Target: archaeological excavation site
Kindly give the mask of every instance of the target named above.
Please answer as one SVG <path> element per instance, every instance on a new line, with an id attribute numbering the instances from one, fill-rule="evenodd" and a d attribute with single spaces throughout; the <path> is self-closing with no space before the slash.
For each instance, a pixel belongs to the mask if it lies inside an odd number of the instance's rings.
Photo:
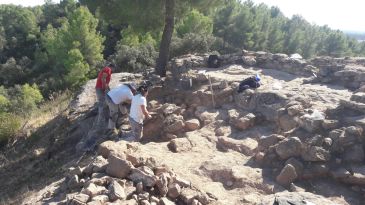
<path id="1" fill-rule="evenodd" d="M 131 130 L 126 114 L 118 119 L 119 135 L 110 135 L 93 127 L 97 112 L 94 86 L 95 80 L 89 81 L 76 96 L 65 111 L 36 132 L 40 137 L 30 143 L 18 143 L 4 154 L 14 163 L 4 165 L 0 172 L 0 178 L 5 179 L 0 185 L 0 194 L 17 204 L 113 205 L 269 205 L 365 205 L 365 58 L 341 58 L 319 57 L 305 60 L 296 55 L 276 54 L 243 50 L 242 52 L 219 56 L 219 64 L 212 69 L 208 64 L 209 54 L 186 55 L 169 61 L 167 77 L 162 78 L 154 74 L 152 69 L 142 74 L 116 73 L 112 75 L 111 88 L 123 83 L 149 81 L 153 84 L 147 97 L 147 109 L 152 113 L 152 118 L 145 121 L 142 141 L 136 142 L 123 136 Z M 261 87 L 254 89 L 247 89 L 238 93 L 240 81 L 255 75 L 261 76 Z M 98 144 L 92 152 L 83 152 L 79 149 L 90 135 L 98 135 Z"/>

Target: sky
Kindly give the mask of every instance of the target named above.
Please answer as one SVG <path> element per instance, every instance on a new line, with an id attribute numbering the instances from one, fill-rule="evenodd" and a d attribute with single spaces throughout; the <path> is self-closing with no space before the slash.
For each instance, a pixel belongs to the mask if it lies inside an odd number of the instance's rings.
<path id="1" fill-rule="evenodd" d="M 251 0 L 257 4 L 264 3 L 270 6 L 278 6 L 285 15 L 290 18 L 293 14 L 299 14 L 309 22 L 320 26 L 327 25 L 333 29 L 338 29 L 344 31 L 350 31 L 365 32 L 365 0 Z M 0 0 L 0 4 L 7 4 L 11 3 L 16 5 L 31 6 L 40 5 L 44 3 L 44 0 Z M 53 0 L 53 2 L 59 2 L 59 0 Z"/>
<path id="2" fill-rule="evenodd" d="M 295 0 L 252 0 L 255 4 L 264 3 L 270 6 L 276 6 L 280 8 L 284 15 L 290 18 L 294 14 L 298 14 L 300 15 L 309 22 L 320 26 L 327 25 L 333 29 L 338 29 L 344 31 L 350 31 L 365 32 L 365 1 L 363 0 Z"/>
<path id="3" fill-rule="evenodd" d="M 26 6 L 33 6 L 40 5 L 44 4 L 44 0 L 0 0 L 0 4 L 12 4 Z M 57 3 L 61 0 L 52 0 L 53 2 L 57 2 Z"/>

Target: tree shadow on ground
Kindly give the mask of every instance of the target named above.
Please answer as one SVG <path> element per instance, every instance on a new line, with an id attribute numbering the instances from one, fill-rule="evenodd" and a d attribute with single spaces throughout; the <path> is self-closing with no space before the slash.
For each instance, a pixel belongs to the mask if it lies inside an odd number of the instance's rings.
<path id="1" fill-rule="evenodd" d="M 63 172 L 73 165 L 72 163 L 82 154 L 76 151 L 75 146 L 88 132 L 92 125 L 95 118 L 91 108 L 88 112 L 82 113 L 70 120 L 69 115 L 59 115 L 55 118 L 36 130 L 30 137 L 19 141 L 10 149 L 3 150 L 4 154 L 9 160 L 0 170 L 0 203 L 11 204 L 20 204 L 29 192 L 37 192 L 50 184 L 63 178 Z"/>

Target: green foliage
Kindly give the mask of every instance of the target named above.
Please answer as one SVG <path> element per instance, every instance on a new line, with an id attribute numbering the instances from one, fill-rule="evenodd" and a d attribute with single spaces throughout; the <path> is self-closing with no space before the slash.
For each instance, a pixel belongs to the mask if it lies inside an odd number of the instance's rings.
<path id="1" fill-rule="evenodd" d="M 21 86 L 21 90 L 18 96 L 18 99 L 14 100 L 13 104 L 17 106 L 16 108 L 12 108 L 19 112 L 17 113 L 27 114 L 29 113 L 36 108 L 38 103 L 42 102 L 43 98 L 43 97 L 37 85 L 35 84 L 34 83 L 31 87 L 29 84 L 24 84 L 26 85 Z"/>
<path id="2" fill-rule="evenodd" d="M 182 37 L 186 34 L 188 33 L 192 33 L 204 35 L 208 35 L 212 33 L 213 29 L 213 23 L 212 19 L 206 16 L 205 16 L 197 10 L 193 9 L 190 13 L 181 20 L 181 22 L 176 25 L 176 29 L 178 37 Z"/>
<path id="3" fill-rule="evenodd" d="M 10 102 L 4 95 L 0 94 L 0 112 L 6 112 L 8 109 L 10 105 Z"/>
<path id="4" fill-rule="evenodd" d="M 73 49 L 68 52 L 68 57 L 65 61 L 64 65 L 67 71 L 65 78 L 66 83 L 72 88 L 79 86 L 87 80 L 86 76 L 89 70 L 89 65 L 84 61 L 82 53 L 77 49 Z"/>
<path id="5" fill-rule="evenodd" d="M 9 86 L 16 84 L 22 83 L 24 80 L 27 73 L 26 68 L 18 64 L 16 60 L 13 58 L 9 58 L 6 62 L 5 64 L 0 64 L 0 84 L 4 85 Z"/>
<path id="6" fill-rule="evenodd" d="M 157 53 L 153 45 L 147 44 L 141 44 L 137 46 L 133 47 L 128 46 L 126 45 L 120 44 L 117 46 L 117 50 L 115 54 L 109 59 L 112 61 L 116 63 L 116 71 L 114 72 L 134 72 L 144 70 L 150 66 L 154 66 L 155 60 L 157 56 Z"/>
<path id="7" fill-rule="evenodd" d="M 7 58 L 12 57 L 17 59 L 25 56 L 32 57 L 36 46 L 37 35 L 39 34 L 39 29 L 37 23 L 36 18 L 33 12 L 28 8 L 24 8 L 19 6 L 11 5 L 0 5 L 0 52 L 2 49 L 2 54 L 0 58 L 0 62 L 4 62 Z"/>
<path id="8" fill-rule="evenodd" d="M 215 36 L 210 35 L 191 33 L 187 33 L 189 34 L 185 34 L 183 38 L 174 37 L 171 44 L 171 57 L 174 57 L 190 53 L 205 53 L 210 51 L 216 40 Z"/>
<path id="9" fill-rule="evenodd" d="M 122 30 L 121 33 L 122 38 L 119 42 L 120 45 L 125 45 L 130 47 L 134 47 L 138 46 L 142 44 L 148 44 L 154 46 L 156 46 L 156 41 L 149 32 L 145 33 L 139 33 L 133 30 L 134 29 L 130 26 L 127 28 Z"/>
<path id="10" fill-rule="evenodd" d="M 14 136 L 19 130 L 21 126 L 21 118 L 17 116 L 10 113 L 0 112 L 0 143 L 7 141 L 10 137 Z"/>
<path id="11" fill-rule="evenodd" d="M 49 63 L 53 65 L 54 75 L 57 76 L 61 75 L 65 79 L 64 88 L 69 87 L 76 87 L 82 84 L 87 79 L 86 77 L 90 67 L 93 68 L 103 59 L 102 53 L 103 47 L 102 43 L 104 39 L 96 29 L 97 28 L 98 20 L 92 16 L 86 7 L 80 7 L 70 14 L 69 20 L 64 22 L 60 28 L 56 29 L 49 25 L 43 36 L 43 42 L 48 54 Z M 49 79 L 49 83 L 57 87 L 57 84 L 62 83 L 55 80 Z"/>

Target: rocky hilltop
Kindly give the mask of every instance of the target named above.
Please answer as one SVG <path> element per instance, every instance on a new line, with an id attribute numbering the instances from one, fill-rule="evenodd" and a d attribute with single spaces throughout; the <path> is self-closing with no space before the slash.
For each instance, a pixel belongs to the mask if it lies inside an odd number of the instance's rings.
<path id="1" fill-rule="evenodd" d="M 126 204 L 160 205 L 187 204 L 202 205 L 257 204 L 261 205 L 286 204 L 341 204 L 362 205 L 365 200 L 364 130 L 365 122 L 365 58 L 318 58 L 306 60 L 291 55 L 244 51 L 240 53 L 220 56 L 221 64 L 219 68 L 207 68 L 208 55 L 187 55 L 170 61 L 168 77 L 162 79 L 152 73 L 147 72 L 143 75 L 121 73 L 112 75 L 112 87 L 122 82 L 150 79 L 156 84 L 148 96 L 148 109 L 155 113 L 153 120 L 146 121 L 143 142 L 131 142 L 122 137 L 107 136 L 92 127 L 95 116 L 94 81 L 89 81 L 64 115 L 63 121 L 57 124 L 63 128 L 64 134 L 54 138 L 52 146 L 38 155 L 44 160 L 58 159 L 56 169 L 47 168 L 48 164 L 29 157 L 21 159 L 31 167 L 25 176 L 36 176 L 38 168 L 33 163 L 44 165 L 43 169 L 57 172 L 58 176 L 47 175 L 47 183 L 38 183 L 29 195 L 13 203 L 32 204 Z M 81 155 L 76 145 L 84 142 L 90 133 L 97 134 L 101 142 L 94 153 Z M 240 81 L 257 73 L 262 76 L 262 86 L 255 90 L 247 90 L 238 94 L 237 88 Z M 123 134 L 130 129 L 127 120 L 121 119 L 119 124 Z M 16 177 L 10 173 L 13 167 L 9 165 L 7 169 L 0 172 L 0 176 Z M 49 130 L 48 135 L 52 132 L 62 132 L 61 128 Z M 24 186 L 26 182 L 14 179 L 17 184 Z M 40 151 L 38 145 L 26 149 Z M 12 185 L 4 182 L 3 187 Z"/>

